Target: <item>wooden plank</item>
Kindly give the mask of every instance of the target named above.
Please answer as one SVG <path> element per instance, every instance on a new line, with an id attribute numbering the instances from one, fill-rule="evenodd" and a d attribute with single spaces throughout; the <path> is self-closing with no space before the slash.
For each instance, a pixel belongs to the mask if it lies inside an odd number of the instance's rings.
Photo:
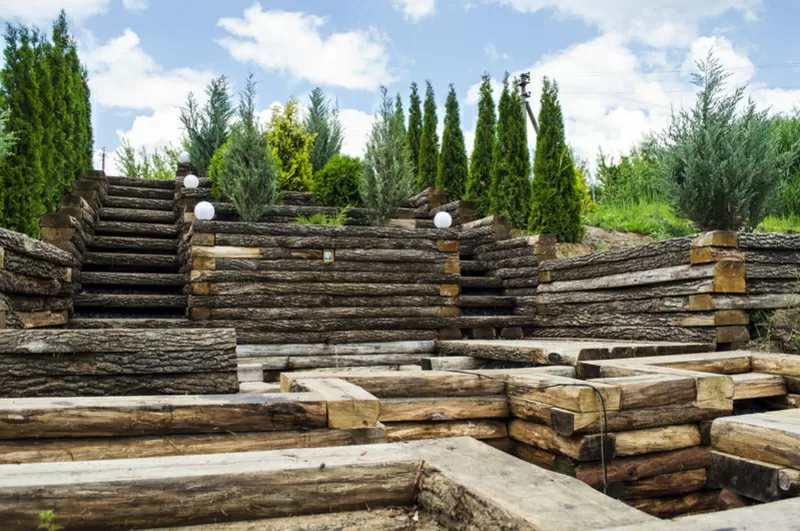
<path id="1" fill-rule="evenodd" d="M 734 400 L 741 400 L 785 395 L 787 391 L 784 378 L 779 375 L 752 372 L 754 373 L 736 374 L 731 376 L 734 382 Z"/>
<path id="2" fill-rule="evenodd" d="M 715 510 L 717 502 L 718 491 L 692 493 L 683 496 L 659 498 L 646 498 L 629 502 L 632 507 L 651 515 L 660 518 L 673 518 L 677 516 Z"/>
<path id="3" fill-rule="evenodd" d="M 702 440 L 699 428 L 695 425 L 679 425 L 615 433 L 616 443 L 616 455 L 620 457 L 655 453 L 701 445 Z"/>
<path id="4" fill-rule="evenodd" d="M 615 497 L 626 500 L 681 495 L 707 489 L 707 473 L 705 468 L 698 469 L 686 470 L 656 475 L 620 485 Z"/>
<path id="5" fill-rule="evenodd" d="M 483 396 L 481 397 L 466 397 L 406 398 L 384 399 L 380 400 L 380 422 L 438 421 L 473 419 L 506 418 L 510 415 L 507 399 L 502 396 Z"/>
<path id="6" fill-rule="evenodd" d="M 636 272 L 624 273 L 571 281 L 555 282 L 538 287 L 541 293 L 549 293 L 619 288 L 624 287 L 634 287 L 699 279 L 714 278 L 719 264 L 698 266 L 684 265 Z"/>
<path id="7" fill-rule="evenodd" d="M 612 378 L 588 380 L 587 383 L 595 383 L 616 386 L 620 388 L 620 409 L 633 409 L 650 407 L 656 404 L 661 406 L 677 404 L 692 403 L 697 399 L 697 391 L 694 379 L 668 375 L 643 375 L 624 378 Z"/>
<path id="8" fill-rule="evenodd" d="M 66 309 L 62 311 L 50 311 L 28 312 L 16 312 L 17 317 L 19 318 L 23 328 L 27 329 L 65 325 L 69 318 L 69 313 Z"/>
<path id="9" fill-rule="evenodd" d="M 632 482 L 644 478 L 698 468 L 704 468 L 711 465 L 711 452 L 709 448 L 698 446 L 688 448 L 630 457 L 618 457 L 607 463 L 606 469 L 609 482 Z M 603 463 L 579 463 L 574 465 L 572 472 L 576 478 L 592 486 L 600 486 L 603 482 Z"/>
<path id="10" fill-rule="evenodd" d="M 344 380 L 332 378 L 333 379 L 297 379 L 292 382 L 292 392 L 305 391 L 312 392 L 323 397 L 327 404 L 327 424 L 329 428 L 348 428 L 371 427 L 376 425 L 380 410 L 380 403 L 378 399 L 363 389 Z"/>
<path id="11" fill-rule="evenodd" d="M 550 405 L 572 411 L 585 412 L 613 411 L 620 409 L 620 388 L 613 385 L 606 385 L 602 383 L 587 382 L 550 375 L 535 376 L 531 375 L 511 376 L 508 391 L 509 395 Z"/>
<path id="12" fill-rule="evenodd" d="M 429 354 L 434 352 L 435 342 L 431 341 L 397 341 L 395 342 L 345 344 L 328 344 L 324 343 L 310 344 L 245 345 L 237 345 L 237 356 L 247 358 L 255 358 L 275 356 L 332 356 L 339 355 L 343 356 L 352 355 L 387 354 L 395 353 L 402 354 Z"/>
<path id="13" fill-rule="evenodd" d="M 441 357 L 430 357 L 422 358 L 421 363 L 423 370 L 467 370 L 480 368 L 488 363 L 488 360 L 466 356 L 445 356 Z"/>
<path id="14" fill-rule="evenodd" d="M 352 367 L 360 367 L 398 365 L 420 365 L 423 354 L 376 354 L 371 355 L 323 356 L 296 356 L 257 358 L 238 358 L 247 362 L 256 363 L 265 370 L 309 370 L 324 367 L 340 367 L 343 372 Z"/>
<path id="15" fill-rule="evenodd" d="M 776 465 L 715 451 L 712 454 L 712 464 L 715 478 L 722 487 L 733 491 L 743 496 L 763 502 L 771 502 L 797 494 L 792 492 L 792 482 L 788 479 L 790 475 L 794 475 L 795 470 Z M 783 476 L 786 489 L 781 489 L 780 480 Z M 782 470 L 790 473 L 781 475 Z"/>
<path id="16" fill-rule="evenodd" d="M 527 462 L 548 470 L 552 469 L 556 460 L 556 454 L 522 443 L 518 441 L 514 441 L 514 446 L 513 455 Z"/>
<path id="17" fill-rule="evenodd" d="M 509 436 L 506 422 L 502 420 L 467 420 L 463 421 L 385 423 L 387 442 L 396 442 L 457 437 L 471 437 L 478 440 L 504 438 Z"/>
<path id="18" fill-rule="evenodd" d="M 800 468 L 800 410 L 795 409 L 718 419 L 712 424 L 711 435 L 714 448 L 718 451 L 763 462 L 795 468 Z"/>
<path id="19" fill-rule="evenodd" d="M 615 457 L 615 435 L 611 434 L 604 438 L 596 435 L 569 438 L 557 434 L 549 427 L 518 419 L 514 419 L 509 422 L 509 437 L 516 440 L 537 448 L 557 454 L 565 455 L 577 461 L 592 461 L 601 459 L 602 453 L 601 446 L 605 446 L 604 450 L 607 458 Z"/>
<path id="20" fill-rule="evenodd" d="M 796 355 L 778 354 L 769 354 L 757 352 L 750 353 L 751 359 L 751 370 L 754 372 L 772 374 L 795 377 L 800 377 L 800 360 Z"/>

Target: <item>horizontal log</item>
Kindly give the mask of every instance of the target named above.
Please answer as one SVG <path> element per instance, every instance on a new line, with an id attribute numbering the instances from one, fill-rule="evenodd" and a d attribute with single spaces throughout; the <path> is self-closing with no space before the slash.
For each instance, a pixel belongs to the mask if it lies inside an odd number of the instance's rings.
<path id="1" fill-rule="evenodd" d="M 67 296 L 72 294 L 75 290 L 75 285 L 70 282 L 64 282 L 53 279 L 47 279 L 15 273 L 0 268 L 0 292 L 8 294 L 42 295 L 45 296 Z"/>
<path id="2" fill-rule="evenodd" d="M 326 283 L 322 282 L 292 283 L 254 283 L 222 282 L 207 284 L 209 290 L 205 294 L 197 287 L 202 284 L 192 283 L 192 294 L 225 295 L 285 294 L 328 295 L 337 295 L 346 296 L 350 295 L 361 296 L 411 295 L 434 296 L 440 294 L 440 284 L 389 284 L 367 283 Z"/>
<path id="3" fill-rule="evenodd" d="M 794 468 L 800 468 L 800 452 L 798 451 L 797 440 L 800 433 L 799 410 L 786 410 L 774 412 L 739 416 L 716 420 L 712 426 L 711 434 L 714 450 L 758 461 Z"/>
<path id="4" fill-rule="evenodd" d="M 10 309 L 20 312 L 57 311 L 68 310 L 72 310 L 72 299 L 69 297 L 54 297 L 23 295 L 9 294 L 4 296 Z"/>
<path id="5" fill-rule="evenodd" d="M 11 354 L 48 354 L 97 353 L 114 352 L 118 353 L 165 352 L 189 352 L 203 350 L 213 350 L 218 351 L 236 348 L 235 331 L 228 329 L 207 330 L 195 329 L 184 330 L 178 329 L 171 330 L 115 330 L 113 334 L 95 330 L 52 330 L 30 331 L 10 331 L 0 334 L 0 352 Z"/>
<path id="6" fill-rule="evenodd" d="M 793 489 L 790 481 L 784 480 L 787 490 L 781 489 L 780 478 L 789 478 L 785 473 L 782 477 L 781 471 L 787 471 L 792 474 L 793 469 L 719 452 L 715 451 L 712 454 L 712 464 L 714 476 L 722 488 L 728 489 L 740 495 L 766 503 L 775 501 L 798 494 L 789 492 Z M 794 485 L 795 489 L 799 485 Z"/>
<path id="7" fill-rule="evenodd" d="M 112 196 L 155 199 L 172 199 L 174 194 L 173 190 L 168 190 L 145 188 L 141 188 L 126 186 L 112 185 L 108 185 L 108 195 Z"/>
<path id="8" fill-rule="evenodd" d="M 256 295 L 207 295 L 189 296 L 188 303 L 189 307 L 215 308 L 280 308 L 339 307 L 343 308 L 364 307 L 417 307 L 456 306 L 456 298 L 433 296 L 378 296 L 316 295 L 289 294 L 283 295 L 260 294 Z"/>
<path id="9" fill-rule="evenodd" d="M 429 357 L 420 359 L 423 370 L 467 370 L 478 369 L 486 364 L 488 360 L 466 356 L 444 356 L 440 357 Z"/>
<path id="10" fill-rule="evenodd" d="M 748 280 L 765 279 L 787 279 L 796 281 L 800 275 L 800 265 L 796 264 L 752 263 L 748 263 L 746 272 Z"/>
<path id="11" fill-rule="evenodd" d="M 344 368 L 353 367 L 388 366 L 413 365 L 420 365 L 424 354 L 408 354 L 386 353 L 388 354 L 320 355 L 286 356 L 273 356 L 261 358 L 240 358 L 240 361 L 245 361 L 249 363 L 257 363 L 265 370 L 279 371 L 284 370 L 307 370 L 319 368 L 338 367 Z"/>
<path id="12" fill-rule="evenodd" d="M 591 327 L 567 327 L 547 328 L 535 327 L 526 331 L 526 336 L 541 338 L 585 338 L 625 339 L 643 341 L 661 341 L 684 342 L 715 343 L 717 339 L 716 329 L 710 328 L 661 327 L 593 326 Z"/>
<path id="13" fill-rule="evenodd" d="M 508 430 L 504 420 L 471 420 L 467 421 L 417 422 L 385 423 L 387 442 L 395 442 L 456 437 L 471 437 L 478 440 L 503 438 L 508 437 Z"/>
<path id="14" fill-rule="evenodd" d="M 40 260 L 64 267 L 75 268 L 79 267 L 79 263 L 73 255 L 50 244 L 36 240 L 20 233 L 0 228 L 0 248 L 35 259 Z"/>
<path id="15" fill-rule="evenodd" d="M 611 275 L 636 272 L 690 264 L 690 256 L 688 250 L 679 250 L 631 259 L 627 260 L 595 263 L 579 267 L 551 270 L 543 270 L 540 280 L 544 282 L 567 281 L 593 278 Z"/>
<path id="16" fill-rule="evenodd" d="M 388 354 L 431 354 L 434 350 L 436 344 L 432 341 L 409 341 L 403 342 L 367 343 L 345 345 L 315 344 L 252 345 L 241 345 L 237 347 L 237 353 L 240 357 L 251 358 L 278 357 L 287 356 L 314 356 L 321 355 L 336 356 Z"/>
<path id="17" fill-rule="evenodd" d="M 684 265 L 649 270 L 632 273 L 624 273 L 578 280 L 557 282 L 541 285 L 539 289 L 541 293 L 547 293 L 604 289 L 635 287 L 674 282 L 681 282 L 691 280 L 714 278 L 718 264 L 696 266 Z"/>
<path id="18" fill-rule="evenodd" d="M 114 375 L 67 375 L 59 376 L 13 377 L 0 374 L 0 398 L 94 396 L 214 394 L 236 393 L 238 389 L 238 380 L 235 370 L 228 372 L 193 373 L 180 374 Z"/>
<path id="19" fill-rule="evenodd" d="M 72 281 L 72 268 L 59 265 L 48 261 L 32 258 L 15 252 L 10 250 L 5 250 L 3 254 L 3 262 L 0 264 L 1 268 L 13 273 L 46 279 L 52 279 L 67 283 Z"/>
<path id="20" fill-rule="evenodd" d="M 194 232 L 198 233 L 225 234 L 248 234 L 255 235 L 307 237 L 311 236 L 326 237 L 392 238 L 406 238 L 436 240 L 443 239 L 458 240 L 458 231 L 454 229 L 411 229 L 372 227 L 348 227 L 292 224 L 293 225 L 262 223 L 215 221 L 197 221 L 193 224 Z"/>
<path id="21" fill-rule="evenodd" d="M 154 254 L 136 254 L 105 252 L 89 252 L 85 258 L 85 263 L 91 265 L 136 267 L 159 268 L 168 269 L 177 268 L 180 264 L 177 256 L 172 255 Z"/>
<path id="22" fill-rule="evenodd" d="M 641 479 L 637 481 L 612 486 L 613 496 L 624 500 L 628 500 L 680 495 L 706 490 L 707 484 L 707 472 L 705 468 L 700 468 L 663 474 Z"/>
<path id="23" fill-rule="evenodd" d="M 185 275 L 177 273 L 136 273 L 83 271 L 80 280 L 82 285 L 104 285 L 109 286 L 113 285 L 134 286 L 183 286 L 185 282 Z"/>
<path id="24" fill-rule="evenodd" d="M 798 285 L 797 280 L 773 279 L 752 279 L 747 281 L 747 295 L 775 294 L 796 294 L 798 290 Z"/>
<path id="25" fill-rule="evenodd" d="M 514 446 L 513 455 L 522 460 L 548 470 L 552 470 L 557 457 L 556 454 L 522 443 L 518 441 L 514 441 Z"/>
<path id="26" fill-rule="evenodd" d="M 748 265 L 757 264 L 796 264 L 800 263 L 800 250 L 780 250 L 759 249 L 757 250 L 744 250 L 743 254 L 744 258 Z"/>
<path id="27" fill-rule="evenodd" d="M 754 373 L 736 374 L 731 376 L 734 382 L 734 400 L 742 400 L 785 395 L 787 392 L 787 386 L 782 376 L 778 375 L 753 372 Z"/>
<path id="28" fill-rule="evenodd" d="M 614 301 L 588 303 L 580 303 L 566 304 L 558 303 L 536 304 L 536 313 L 543 316 L 558 316 L 578 314 L 596 314 L 600 313 L 615 314 L 667 313 L 695 311 L 690 302 L 691 296 L 675 297 Z M 701 309 L 714 311 L 715 307 Z M 740 309 L 738 308 L 725 308 L 729 309 Z"/>
<path id="29" fill-rule="evenodd" d="M 519 375 L 510 377 L 507 387 L 507 394 L 514 397 L 529 400 L 572 411 L 587 413 L 607 411 L 617 411 L 620 407 L 620 387 L 613 385 L 606 385 L 595 381 L 588 383 L 573 379 L 560 377 L 552 375 L 538 375 Z"/>
<path id="30" fill-rule="evenodd" d="M 174 183 L 171 179 L 167 180 L 143 179 L 131 178 L 120 176 L 106 176 L 105 179 L 109 186 L 119 186 L 129 188 L 134 187 L 141 188 L 167 190 L 172 191 L 175 187 Z"/>
<path id="31" fill-rule="evenodd" d="M 616 445 L 616 455 L 621 457 L 654 453 L 701 445 L 701 435 L 697 425 L 685 425 L 671 426 L 615 433 Z"/>
<path id="32" fill-rule="evenodd" d="M 686 495 L 661 498 L 646 498 L 630 501 L 629 504 L 633 507 L 639 510 L 656 517 L 665 519 L 683 515 L 712 511 L 716 509 L 718 495 L 719 491 L 709 491 L 692 493 Z"/>
<path id="33" fill-rule="evenodd" d="M 140 236 L 155 236 L 167 238 L 173 238 L 178 236 L 180 232 L 180 227 L 176 224 L 152 223 L 146 223 L 119 221 L 98 221 L 95 227 L 96 234 L 126 234 Z"/>
<path id="34" fill-rule="evenodd" d="M 104 207 L 110 207 L 116 210 L 121 209 L 139 209 L 167 211 L 172 212 L 174 204 L 173 199 L 140 198 L 132 197 L 124 197 L 109 195 L 104 202 Z"/>
<path id="35" fill-rule="evenodd" d="M 464 397 L 408 398 L 381 399 L 379 422 L 433 421 L 437 422 L 444 421 L 474 419 L 507 418 L 509 413 L 507 399 L 502 396 L 483 396 L 479 397 Z"/>
<path id="36" fill-rule="evenodd" d="M 172 239 L 154 238 L 120 237 L 116 236 L 95 236 L 92 240 L 91 244 L 93 249 L 134 250 L 148 252 L 176 252 L 178 247 L 178 242 Z"/>
<path id="37" fill-rule="evenodd" d="M 435 273 L 429 272 L 425 273 L 377 272 L 345 272 L 329 271 L 321 272 L 311 271 L 307 272 L 283 271 L 228 271 L 191 271 L 190 278 L 191 282 L 210 282 L 214 283 L 229 282 L 286 282 L 315 283 L 319 282 L 330 283 L 340 282 L 345 283 L 417 284 L 422 283 L 450 283 L 457 282 L 459 275 L 447 274 L 442 271 Z"/>
<path id="38" fill-rule="evenodd" d="M 223 233 L 216 235 L 214 245 L 221 246 L 268 248 L 275 247 L 297 249 L 334 249 L 338 250 L 349 249 L 371 250 L 375 249 L 392 250 L 399 250 L 406 249 L 411 250 L 438 251 L 437 239 L 380 238 L 356 237 L 336 237 L 314 236 L 304 237 L 252 235 L 244 234 L 229 234 Z"/>
<path id="39" fill-rule="evenodd" d="M 683 281 L 679 283 L 656 285 L 639 288 L 609 289 L 588 291 L 581 291 L 550 293 L 536 292 L 537 303 L 546 304 L 595 303 L 614 301 L 628 301 L 644 299 L 654 299 L 666 297 L 687 296 L 713 292 L 714 287 L 712 279 L 699 279 L 701 280 Z"/>
<path id="40" fill-rule="evenodd" d="M 392 341 L 428 341 L 437 339 L 439 333 L 435 330 L 422 329 L 418 330 L 351 330 L 320 332 L 263 332 L 237 331 L 237 340 L 240 345 L 257 344 L 309 343 L 327 342 L 333 344 Z"/>
<path id="41" fill-rule="evenodd" d="M 171 308 L 182 309 L 186 307 L 187 299 L 185 295 L 155 294 L 149 293 L 145 294 L 105 293 L 82 293 L 74 296 L 74 304 L 81 308 L 93 307 L 94 308 Z"/>
<path id="42" fill-rule="evenodd" d="M 252 320 L 269 319 L 292 320 L 336 319 L 356 319 L 386 317 L 409 318 L 427 317 L 436 318 L 458 316 L 458 308 L 451 306 L 447 307 L 428 306 L 424 307 L 337 307 L 315 308 L 229 308 L 211 309 L 210 318 L 216 320 Z"/>
<path id="43" fill-rule="evenodd" d="M 513 439 L 534 447 L 553 453 L 567 456 L 577 461 L 589 461 L 600 460 L 604 450 L 607 459 L 613 458 L 615 454 L 615 437 L 612 433 L 604 437 L 593 435 L 583 437 L 569 438 L 555 434 L 549 427 L 518 419 L 514 419 L 509 422 L 509 436 Z"/>
<path id="44" fill-rule="evenodd" d="M 672 313 L 628 313 L 624 314 L 583 312 L 573 314 L 543 315 L 537 312 L 535 319 L 536 326 L 543 327 L 557 327 L 568 328 L 575 327 L 612 326 L 622 323 L 631 327 L 709 327 L 735 325 L 745 325 L 749 323 L 749 319 L 746 313 L 740 310 L 726 310 L 721 312 L 694 312 Z"/>
<path id="45" fill-rule="evenodd" d="M 264 271 L 346 271 L 377 272 L 440 273 L 445 270 L 442 263 L 410 262 L 412 263 L 369 261 L 371 262 L 357 262 L 337 261 L 333 263 L 326 263 L 322 261 L 321 251 L 317 259 L 286 259 L 264 260 L 253 259 L 219 258 L 214 259 L 215 270 Z"/>
<path id="46" fill-rule="evenodd" d="M 684 251 L 688 254 L 692 237 L 683 237 L 663 241 L 606 252 L 598 252 L 587 255 L 546 261 L 542 263 L 542 270 L 551 271 L 581 267 L 595 264 L 635 260 L 653 256 L 657 256 L 667 253 Z"/>
<path id="47" fill-rule="evenodd" d="M 238 332 L 287 332 L 285 333 L 372 330 L 388 331 L 393 330 L 414 330 L 450 328 L 457 324 L 461 318 L 455 317 L 377 317 L 366 319 L 357 319 L 341 318 L 304 320 L 300 319 L 272 320 L 260 320 L 251 316 L 250 320 L 240 320 L 236 319 L 224 320 L 196 321 L 209 329 L 235 327 Z"/>
<path id="48" fill-rule="evenodd" d="M 611 483 L 623 481 L 636 481 L 642 478 L 683 471 L 684 470 L 709 467 L 711 463 L 711 450 L 706 447 L 697 446 L 684 449 L 631 457 L 618 457 L 606 464 L 607 479 Z M 571 475 L 588 484 L 596 487 L 602 485 L 604 478 L 603 463 L 577 463 L 571 469 Z"/>
<path id="49" fill-rule="evenodd" d="M 99 210 L 99 217 L 105 221 L 120 221 L 131 222 L 154 223 L 162 223 L 169 224 L 174 222 L 176 218 L 175 213 L 171 211 L 155 210 L 146 210 L 122 208 L 114 208 L 104 207 Z"/>
<path id="50" fill-rule="evenodd" d="M 800 237 L 795 234 L 771 233 L 741 233 L 739 236 L 739 247 L 745 249 L 773 249 L 800 250 Z"/>

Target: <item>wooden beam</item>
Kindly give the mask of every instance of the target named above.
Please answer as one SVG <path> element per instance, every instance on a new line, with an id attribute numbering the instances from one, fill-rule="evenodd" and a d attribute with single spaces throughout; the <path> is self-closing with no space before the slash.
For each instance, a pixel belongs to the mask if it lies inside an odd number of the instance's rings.
<path id="1" fill-rule="evenodd" d="M 443 421 L 473 419 L 506 418 L 510 415 L 506 398 L 502 396 L 484 396 L 482 397 L 467 397 L 405 398 L 383 399 L 380 402 L 380 422 Z"/>
<path id="2" fill-rule="evenodd" d="M 696 425 L 679 425 L 615 433 L 616 443 L 616 455 L 621 457 L 675 450 L 700 445 L 702 441 L 700 430 Z"/>
<path id="3" fill-rule="evenodd" d="M 598 435 L 568 438 L 557 434 L 549 427 L 518 419 L 514 419 L 509 422 L 509 437 L 534 447 L 557 454 L 565 455 L 577 461 L 592 461 L 601 459 L 602 455 L 601 446 L 605 446 L 606 458 L 611 458 L 615 456 L 615 434 L 610 434 L 604 439 Z"/>
<path id="4" fill-rule="evenodd" d="M 715 450 L 746 458 L 787 467 L 800 468 L 800 450 L 797 445 L 800 434 L 800 410 L 793 409 L 780 411 L 716 419 L 712 425 L 711 436 Z"/>
<path id="5" fill-rule="evenodd" d="M 376 425 L 380 412 L 380 403 L 378 399 L 360 387 L 340 379 L 330 378 L 332 379 L 298 379 L 292 382 L 292 392 L 299 392 L 305 391 L 315 393 L 323 397 L 327 405 L 327 424 L 329 428 L 348 428 L 371 427 Z"/>
<path id="6" fill-rule="evenodd" d="M 785 395 L 787 391 L 783 376 L 772 374 L 767 374 L 754 372 L 748 373 L 732 375 L 734 383 L 734 400 L 741 400 Z"/>
<path id="7" fill-rule="evenodd" d="M 796 495 L 798 486 L 796 479 L 798 471 L 793 469 L 736 456 L 721 452 L 713 451 L 712 456 L 712 465 L 715 479 L 723 488 L 731 490 L 743 496 L 763 502 L 770 502 Z M 782 477 L 785 488 L 781 488 L 781 479 Z"/>
<path id="8" fill-rule="evenodd" d="M 479 440 L 504 438 L 509 436 L 506 420 L 468 420 L 464 421 L 414 422 L 385 423 L 387 442 L 399 442 L 430 439 L 438 439 L 454 437 L 471 437 Z"/>

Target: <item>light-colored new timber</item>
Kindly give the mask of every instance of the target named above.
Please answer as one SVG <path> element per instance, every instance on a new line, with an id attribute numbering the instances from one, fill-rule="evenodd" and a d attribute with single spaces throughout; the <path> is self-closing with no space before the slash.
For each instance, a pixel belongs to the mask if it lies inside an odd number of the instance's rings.
<path id="1" fill-rule="evenodd" d="M 753 372 L 752 373 L 736 374 L 731 376 L 734 382 L 734 400 L 740 400 L 770 397 L 784 395 L 787 393 L 786 385 L 782 376 L 774 374 L 769 374 Z"/>
<path id="2" fill-rule="evenodd" d="M 381 399 L 380 404 L 380 414 L 379 421 L 384 422 L 439 421 L 474 419 L 507 418 L 509 414 L 508 403 L 504 396 L 484 396 L 480 397 L 465 397 L 407 398 Z"/>
<path id="3" fill-rule="evenodd" d="M 737 456 L 787 467 L 800 468 L 800 409 L 790 409 L 786 410 L 716 419 L 712 425 L 711 432 L 712 443 L 715 450 Z"/>
<path id="4" fill-rule="evenodd" d="M 615 433 L 616 445 L 616 455 L 620 457 L 647 454 L 680 449 L 701 445 L 702 437 L 697 425 L 685 425 L 671 426 Z"/>
<path id="5" fill-rule="evenodd" d="M 347 428 L 370 427 L 376 425 L 380 412 L 380 403 L 378 399 L 360 387 L 341 379 L 296 379 L 292 385 L 292 391 L 308 391 L 322 396 L 327 406 L 327 423 L 329 428 Z"/>

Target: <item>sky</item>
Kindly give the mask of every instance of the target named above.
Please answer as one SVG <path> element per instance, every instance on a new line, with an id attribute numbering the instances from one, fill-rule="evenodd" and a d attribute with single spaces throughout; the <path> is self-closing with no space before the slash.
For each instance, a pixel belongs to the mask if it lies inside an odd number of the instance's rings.
<path id="1" fill-rule="evenodd" d="M 445 100 L 450 82 L 458 94 L 467 148 L 471 152 L 477 115 L 478 87 L 482 73 L 490 73 L 498 97 L 504 73 L 532 72 L 531 103 L 536 114 L 543 75 L 558 81 L 568 143 L 594 168 L 598 150 L 614 157 L 627 152 L 648 133 L 663 131 L 672 110 L 693 104 L 695 90 L 690 81 L 695 63 L 712 51 L 731 72 L 731 83 L 748 85 L 748 96 L 773 113 L 790 112 L 800 105 L 800 34 L 796 30 L 800 4 L 797 0 L 265 0 L 192 0 L 5 0 L 0 3 L 0 21 L 49 27 L 61 8 L 65 9 L 89 74 L 98 168 L 101 151 L 114 152 L 124 137 L 135 146 L 150 149 L 181 142 L 180 110 L 191 90 L 202 102 L 205 86 L 214 76 L 225 75 L 237 93 L 251 72 L 258 84 L 258 106 L 266 120 L 271 106 L 294 97 L 307 104 L 309 91 L 318 86 L 339 103 L 345 134 L 344 153 L 361 156 L 383 84 L 393 93 L 401 93 L 407 110 L 409 83 L 431 81 L 435 89 L 441 133 Z M 106 172 L 116 174 L 113 156 L 108 156 Z M 529 126 L 529 143 L 533 149 L 536 137 Z"/>

